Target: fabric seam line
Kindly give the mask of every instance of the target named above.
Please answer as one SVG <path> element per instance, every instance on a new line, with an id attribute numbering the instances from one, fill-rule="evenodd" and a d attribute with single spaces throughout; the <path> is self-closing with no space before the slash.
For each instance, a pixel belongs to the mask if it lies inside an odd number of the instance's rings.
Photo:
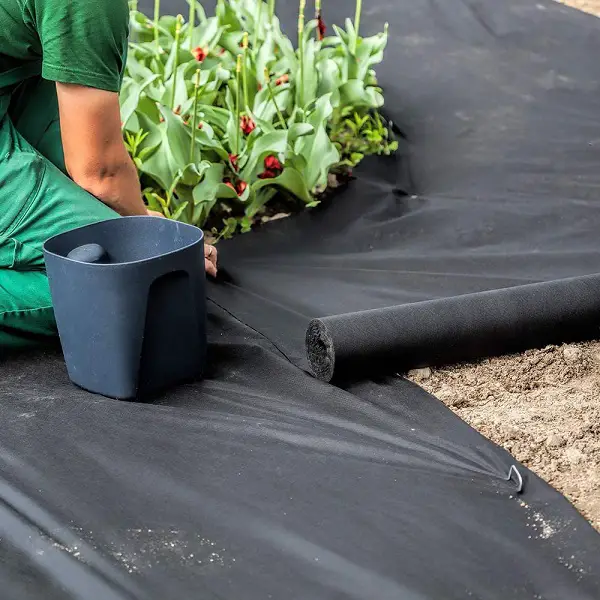
<path id="1" fill-rule="evenodd" d="M 304 370 L 299 367 L 287 356 L 285 352 L 278 347 L 273 341 L 264 334 L 247 323 L 246 323 L 210 297 L 207 297 L 207 299 L 237 321 L 257 334 L 271 345 L 291 364 L 295 366 L 301 370 Z"/>
<path id="2" fill-rule="evenodd" d="M 9 315 L 24 315 L 40 311 L 50 310 L 54 308 L 50 305 L 46 306 L 26 309 L 10 310 L 0 312 L 0 318 Z"/>
<path id="3" fill-rule="evenodd" d="M 108 77 L 106 77 L 97 73 L 85 72 L 57 66 L 51 63 L 44 63 L 42 67 L 56 73 L 55 74 L 65 73 L 69 75 L 73 75 L 102 83 L 104 85 L 114 87 L 114 82 Z"/>
<path id="4" fill-rule="evenodd" d="M 41 161 L 43 167 L 39 177 L 39 179 L 34 190 L 19 212 L 10 226 L 5 231 L 0 233 L 0 242 L 5 241 L 10 238 L 16 229 L 21 225 L 33 203 L 39 194 L 42 184 L 47 169 L 47 165 L 44 159 L 38 154 L 34 152 L 30 152 Z"/>

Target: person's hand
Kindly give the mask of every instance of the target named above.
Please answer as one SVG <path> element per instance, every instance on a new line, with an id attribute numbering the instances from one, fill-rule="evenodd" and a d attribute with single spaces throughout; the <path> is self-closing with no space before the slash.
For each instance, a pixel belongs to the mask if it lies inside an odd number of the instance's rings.
<path id="1" fill-rule="evenodd" d="M 217 274 L 217 250 L 214 246 L 206 244 L 204 247 L 205 263 L 205 267 L 206 273 L 215 278 Z"/>
<path id="2" fill-rule="evenodd" d="M 206 273 L 215 278 L 217 274 L 217 257 L 218 253 L 216 247 L 211 245 L 205 244 L 204 248 L 205 262 L 205 269 Z M 147 211 L 148 216 L 163 217 L 165 216 L 162 213 L 148 209 Z"/>

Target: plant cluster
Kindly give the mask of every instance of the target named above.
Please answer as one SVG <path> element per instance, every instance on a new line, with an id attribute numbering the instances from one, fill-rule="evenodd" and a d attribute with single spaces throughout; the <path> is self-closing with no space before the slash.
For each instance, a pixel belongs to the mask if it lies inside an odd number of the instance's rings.
<path id="1" fill-rule="evenodd" d="M 145 16 L 132 2 L 129 52 L 121 95 L 121 109 L 125 143 L 139 171 L 145 198 L 151 209 L 161 211 L 168 217 L 210 229 L 227 238 L 238 230 L 247 231 L 274 206 L 287 208 L 314 207 L 334 180 L 346 177 L 365 155 L 393 152 L 396 147 L 378 110 L 383 104 L 382 92 L 377 83 L 374 66 L 382 60 L 387 40 L 387 29 L 371 37 L 360 37 L 361 0 L 357 0 L 354 22 L 346 18 L 345 28 L 333 26 L 334 35 L 327 36 L 320 0 L 316 0 L 314 19 L 306 20 L 306 0 L 299 0 L 297 48 L 283 32 L 275 12 L 275 0 L 218 0 L 215 15 L 208 17 L 199 2 L 191 0 L 187 22 L 182 16 L 160 15 L 160 0 L 155 0 L 154 16 Z"/>

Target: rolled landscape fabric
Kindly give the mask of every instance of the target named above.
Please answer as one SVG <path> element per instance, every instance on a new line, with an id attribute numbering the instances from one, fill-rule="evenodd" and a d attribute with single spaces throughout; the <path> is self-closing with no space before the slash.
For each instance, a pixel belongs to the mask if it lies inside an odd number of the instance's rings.
<path id="1" fill-rule="evenodd" d="M 309 362 L 315 376 L 325 382 L 334 379 L 353 379 L 376 374 L 403 372 L 414 368 L 454 363 L 545 346 L 549 344 L 578 341 L 600 337 L 600 274 L 526 285 L 327 317 L 311 320 L 306 335 L 306 349 Z"/>

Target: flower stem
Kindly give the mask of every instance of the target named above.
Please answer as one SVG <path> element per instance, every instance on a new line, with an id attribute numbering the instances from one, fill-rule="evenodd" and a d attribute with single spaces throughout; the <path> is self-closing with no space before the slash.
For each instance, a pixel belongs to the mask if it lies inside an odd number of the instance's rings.
<path id="1" fill-rule="evenodd" d="M 242 75 L 243 85 L 244 103 L 246 110 L 250 110 L 249 101 L 248 87 L 247 76 L 247 65 L 248 43 L 248 33 L 244 31 L 242 42 L 243 54 Z"/>
<path id="2" fill-rule="evenodd" d="M 304 18 L 305 20 L 304 13 L 306 2 L 306 0 L 300 0 L 299 4 L 298 27 L 298 47 L 300 67 L 299 96 L 299 103 L 302 109 L 304 106 Z"/>
<path id="3" fill-rule="evenodd" d="M 189 162 L 194 164 L 195 152 L 195 144 L 197 129 L 197 111 L 200 81 L 200 69 L 197 69 L 195 74 L 194 87 L 194 97 L 192 121 L 192 130 L 190 150 L 190 157 Z M 194 203 L 190 202 L 188 206 L 189 218 L 189 223 L 192 224 L 194 211 Z"/>
<path id="4" fill-rule="evenodd" d="M 160 49 L 159 42 L 159 31 L 158 26 L 159 28 L 160 6 L 160 0 L 155 0 L 154 5 L 154 39 L 156 46 L 157 53 Z"/>
<path id="5" fill-rule="evenodd" d="M 173 111 L 175 107 L 175 99 L 177 83 L 177 72 L 179 65 L 180 36 L 183 18 L 181 15 L 178 15 L 176 24 L 175 33 L 175 48 L 174 50 L 175 54 L 173 67 L 173 71 L 172 75 L 173 83 L 171 94 L 171 101 L 170 106 Z"/>
<path id="6" fill-rule="evenodd" d="M 195 74 L 194 87 L 194 100 L 193 104 L 192 125 L 192 134 L 190 150 L 190 157 L 189 162 L 192 163 L 194 162 L 195 149 L 195 145 L 197 125 L 197 109 L 199 92 L 200 80 L 200 69 L 197 69 Z"/>
<path id="7" fill-rule="evenodd" d="M 287 126 L 282 114 L 279 109 L 275 97 L 270 81 L 270 77 L 269 72 L 266 67 L 264 70 L 264 76 L 268 91 L 270 99 L 273 103 L 281 125 L 283 129 L 287 129 Z"/>
<path id="8" fill-rule="evenodd" d="M 190 4 L 189 20 L 188 24 L 189 32 L 189 47 L 191 51 L 194 47 L 194 30 L 195 26 L 196 6 L 196 0 L 189 0 Z"/>
<path id="9" fill-rule="evenodd" d="M 242 67 L 242 55 L 238 54 L 237 58 L 236 69 L 236 132 L 237 130 L 236 139 L 235 150 L 234 154 L 239 155 L 240 143 L 240 132 L 241 128 L 240 117 L 240 99 L 241 93 L 240 78 Z"/>
<path id="10" fill-rule="evenodd" d="M 272 30 L 272 24 L 275 11 L 275 0 L 268 0 L 269 19 L 269 23 Z"/>
<path id="11" fill-rule="evenodd" d="M 362 0 L 356 0 L 355 19 L 354 23 L 355 35 L 353 47 L 354 52 L 356 52 L 359 34 L 361 14 L 362 10 Z"/>

